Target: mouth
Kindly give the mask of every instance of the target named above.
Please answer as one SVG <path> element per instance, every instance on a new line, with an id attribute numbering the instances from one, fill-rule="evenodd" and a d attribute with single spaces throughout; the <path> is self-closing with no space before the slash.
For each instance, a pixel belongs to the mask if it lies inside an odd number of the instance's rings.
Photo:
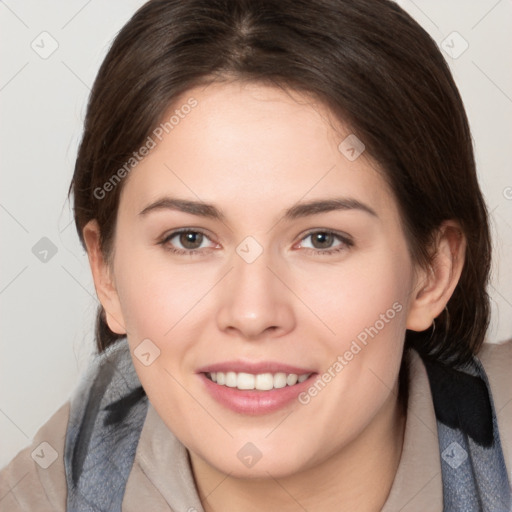
<path id="1" fill-rule="evenodd" d="M 197 373 L 203 384 L 205 391 L 222 407 L 238 414 L 253 416 L 268 414 L 293 406 L 298 400 L 298 396 L 310 386 L 318 373 L 312 370 L 278 363 L 263 363 L 232 362 L 228 363 L 222 363 L 201 368 Z"/>
<path id="2" fill-rule="evenodd" d="M 208 372 L 204 373 L 206 378 L 220 386 L 225 386 L 231 388 L 235 388 L 239 390 L 246 390 L 269 391 L 275 389 L 280 389 L 295 386 L 307 380 L 313 372 L 300 374 L 280 372 L 272 373 L 268 372 L 255 374 L 243 372 L 236 372 L 232 371 L 224 372 L 219 371 L 217 372 Z"/>

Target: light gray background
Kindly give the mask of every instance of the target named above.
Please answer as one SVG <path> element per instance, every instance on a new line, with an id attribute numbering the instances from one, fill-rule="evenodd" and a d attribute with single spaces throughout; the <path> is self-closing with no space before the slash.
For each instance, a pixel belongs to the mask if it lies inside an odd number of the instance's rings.
<path id="1" fill-rule="evenodd" d="M 0 124 L 2 180 L 0 193 L 1 264 L 0 271 L 1 343 L 0 352 L 0 468 L 31 440 L 36 431 L 69 396 L 94 349 L 93 326 L 97 302 L 86 256 L 78 242 L 67 196 L 88 95 L 96 73 L 113 37 L 143 1 L 139 0 L 56 0 L 43 2 L 35 0 L 0 1 Z M 466 106 L 473 132 L 480 181 L 491 213 L 494 237 L 495 261 L 492 287 L 493 315 L 487 341 L 493 342 L 510 338 L 512 333 L 512 274 L 510 260 L 512 253 L 512 130 L 512 68 L 510 54 L 512 46 L 512 2 L 508 0 L 434 0 L 400 0 L 400 4 L 428 31 L 441 47 L 443 40 L 459 54 L 465 42 L 452 32 L 457 31 L 470 47 L 456 59 L 444 54 L 452 69 Z M 41 253 L 32 249 L 44 236 L 51 240 L 57 251 L 55 255 Z M 49 56 L 45 55 L 56 43 L 59 47 Z"/>

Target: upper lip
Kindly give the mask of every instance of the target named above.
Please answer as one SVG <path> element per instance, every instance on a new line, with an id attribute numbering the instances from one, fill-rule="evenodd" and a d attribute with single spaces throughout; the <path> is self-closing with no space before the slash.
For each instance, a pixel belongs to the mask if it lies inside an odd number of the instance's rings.
<path id="1" fill-rule="evenodd" d="M 281 363 L 272 361 L 255 362 L 233 361 L 225 361 L 204 366 L 198 369 L 196 373 L 229 372 L 254 374 L 273 373 L 281 373 L 302 375 L 307 374 L 314 373 L 314 370 Z"/>

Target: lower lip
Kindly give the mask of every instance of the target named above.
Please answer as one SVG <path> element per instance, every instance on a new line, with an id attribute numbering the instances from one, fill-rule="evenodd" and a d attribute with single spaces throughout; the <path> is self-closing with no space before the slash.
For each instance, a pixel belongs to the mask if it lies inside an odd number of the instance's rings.
<path id="1" fill-rule="evenodd" d="M 302 382 L 291 386 L 266 391 L 252 390 L 241 390 L 223 385 L 219 385 L 207 378 L 205 374 L 200 373 L 199 376 L 202 380 L 207 390 L 216 401 L 231 410 L 237 413 L 249 415 L 261 415 L 271 413 L 279 410 L 285 407 L 295 400 L 301 392 L 304 392 L 310 385 L 312 380 L 317 374 L 312 374 L 309 378 Z"/>

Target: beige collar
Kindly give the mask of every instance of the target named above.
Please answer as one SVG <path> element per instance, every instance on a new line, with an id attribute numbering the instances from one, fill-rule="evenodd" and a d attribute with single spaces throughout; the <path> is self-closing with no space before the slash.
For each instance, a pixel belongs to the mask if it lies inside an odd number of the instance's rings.
<path id="1" fill-rule="evenodd" d="M 399 466 L 388 498 L 382 512 L 440 511 L 443 507 L 441 466 L 436 422 L 428 378 L 423 364 L 417 352 L 409 351 L 410 362 L 409 373 L 410 377 L 408 409 L 403 449 Z M 190 510 L 196 512 L 203 512 L 195 484 L 186 448 L 169 430 L 149 403 L 147 417 L 142 430 L 135 460 L 139 477 L 145 477 L 158 492 L 172 510 Z M 130 475 L 127 488 L 129 494 L 131 481 L 135 480 L 135 475 Z"/>
<path id="2" fill-rule="evenodd" d="M 400 463 L 388 498 L 381 512 L 426 512 L 433 511 L 438 512 L 443 510 L 443 496 L 441 466 L 436 419 L 427 373 L 418 353 L 411 350 L 409 354 L 409 393 L 404 441 Z"/>

